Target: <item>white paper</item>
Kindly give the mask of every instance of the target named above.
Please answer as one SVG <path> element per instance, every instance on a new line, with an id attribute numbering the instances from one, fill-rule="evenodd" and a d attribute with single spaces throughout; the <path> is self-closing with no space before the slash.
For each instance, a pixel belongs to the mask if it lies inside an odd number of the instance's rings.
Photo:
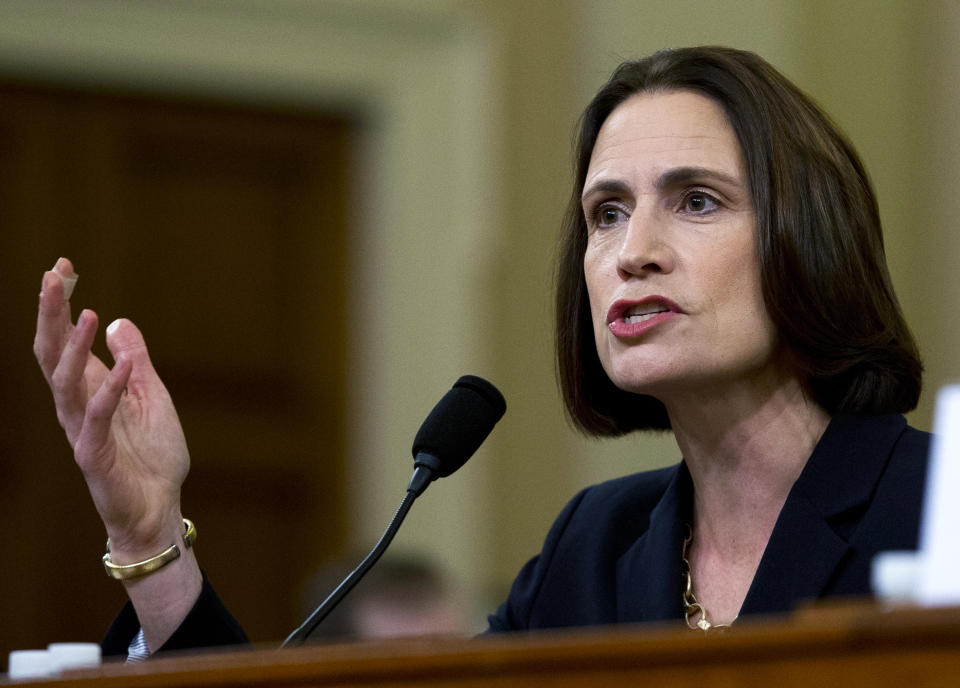
<path id="1" fill-rule="evenodd" d="M 960 385 L 951 385 L 941 389 L 938 394 L 934 422 L 934 436 L 931 448 L 920 537 L 920 546 L 922 562 L 919 581 L 918 602 L 930 606 L 960 605 Z"/>

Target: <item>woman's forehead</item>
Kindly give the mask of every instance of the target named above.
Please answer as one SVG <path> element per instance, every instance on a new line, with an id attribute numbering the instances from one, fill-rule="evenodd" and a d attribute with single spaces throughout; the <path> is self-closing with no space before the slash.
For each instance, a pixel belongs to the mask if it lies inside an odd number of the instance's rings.
<path id="1" fill-rule="evenodd" d="M 670 91 L 666 92 L 645 92 L 632 96 L 616 107 L 606 119 L 598 134 L 591 156 L 585 186 L 604 178 L 655 176 L 672 167 L 697 167 L 712 169 L 744 180 L 745 170 L 742 153 L 736 135 L 723 110 L 716 102 L 705 96 L 691 91 Z"/>

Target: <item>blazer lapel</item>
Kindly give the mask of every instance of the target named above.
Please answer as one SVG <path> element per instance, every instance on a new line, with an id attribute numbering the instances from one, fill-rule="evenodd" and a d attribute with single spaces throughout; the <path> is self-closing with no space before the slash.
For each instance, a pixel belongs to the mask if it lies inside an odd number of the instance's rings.
<path id="1" fill-rule="evenodd" d="M 680 562 L 685 523 L 689 521 L 692 505 L 692 483 L 685 464 L 681 463 L 656 507 L 650 512 L 649 527 L 617 561 L 617 622 L 632 623 L 682 619 Z"/>
<path id="2" fill-rule="evenodd" d="M 897 440 L 907 425 L 902 417 L 870 417 L 836 416 L 832 420 L 788 496 L 771 536 L 741 610 L 741 614 L 785 612 L 793 609 L 799 600 L 819 597 L 849 549 L 848 541 L 859 521 L 858 516 L 869 501 Z"/>

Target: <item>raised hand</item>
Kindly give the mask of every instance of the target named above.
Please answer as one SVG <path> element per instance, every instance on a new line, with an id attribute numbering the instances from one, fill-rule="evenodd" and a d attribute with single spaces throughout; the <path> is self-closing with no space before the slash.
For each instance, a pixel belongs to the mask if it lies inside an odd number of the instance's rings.
<path id="1" fill-rule="evenodd" d="M 115 361 L 112 370 L 90 351 L 98 328 L 97 314 L 85 309 L 73 324 L 66 287 L 76 276 L 69 260 L 62 258 L 43 276 L 34 352 L 53 394 L 57 414 L 111 541 L 111 558 L 118 564 L 139 562 L 177 543 L 184 553 L 183 560 L 147 577 L 126 584 L 152 648 L 157 646 L 180 620 L 199 591 L 200 575 L 195 560 L 182 544 L 183 529 L 179 492 L 189 469 L 189 456 L 180 423 L 167 391 L 151 363 L 143 337 L 130 320 L 116 320 L 106 329 L 106 341 Z M 162 611 L 161 629 L 151 634 L 148 620 Z"/>

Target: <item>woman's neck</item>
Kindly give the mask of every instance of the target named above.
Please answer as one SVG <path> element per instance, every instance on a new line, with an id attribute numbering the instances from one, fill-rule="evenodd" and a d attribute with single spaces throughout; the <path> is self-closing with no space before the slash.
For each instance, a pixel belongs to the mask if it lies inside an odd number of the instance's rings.
<path id="1" fill-rule="evenodd" d="M 700 393 L 682 401 L 673 400 L 667 406 L 675 436 L 691 474 L 695 489 L 694 522 L 700 542 L 725 542 L 732 547 L 756 545 L 760 540 L 765 543 L 789 492 L 830 420 L 827 413 L 806 396 L 796 378 L 783 376 L 742 385 L 715 395 Z"/>
<path id="2" fill-rule="evenodd" d="M 828 424 L 828 413 L 806 397 L 796 378 L 772 378 L 761 384 L 742 384 L 712 396 L 702 390 L 680 403 L 675 399 L 667 405 L 675 436 L 694 483 L 693 540 L 688 555 L 695 594 L 714 623 L 730 623 L 738 616 L 780 512 L 791 489 Z"/>

